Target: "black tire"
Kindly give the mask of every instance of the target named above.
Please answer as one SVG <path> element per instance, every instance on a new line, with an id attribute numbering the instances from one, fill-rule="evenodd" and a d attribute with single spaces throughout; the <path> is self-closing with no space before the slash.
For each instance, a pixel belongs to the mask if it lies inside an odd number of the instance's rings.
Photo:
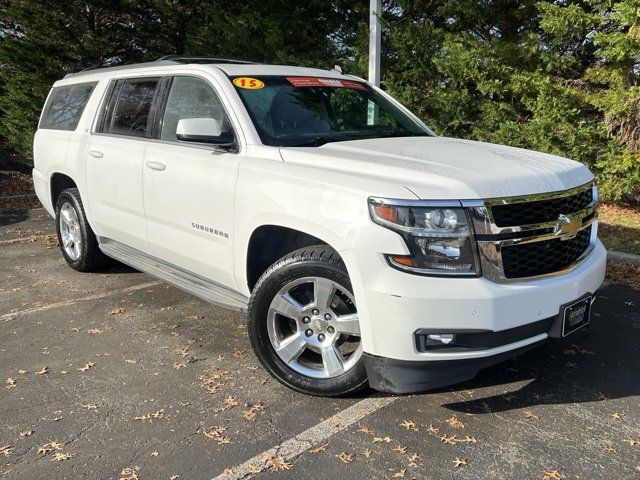
<path id="1" fill-rule="evenodd" d="M 99 248 L 96 237 L 87 220 L 80 195 L 77 188 L 69 188 L 60 193 L 56 202 L 55 208 L 56 218 L 56 229 L 60 248 L 67 264 L 73 269 L 80 272 L 89 272 L 101 269 L 110 264 L 111 259 L 104 254 Z M 80 253 L 77 259 L 71 258 L 63 246 L 60 217 L 62 208 L 65 204 L 69 204 L 77 216 L 80 239 Z"/>
<path id="2" fill-rule="evenodd" d="M 338 283 L 346 288 L 352 294 L 352 286 L 343 261 L 335 250 L 325 245 L 320 245 L 299 249 L 283 257 L 274 264 L 260 277 L 253 290 L 248 309 L 248 332 L 254 351 L 264 368 L 279 382 L 296 391 L 310 395 L 332 397 L 353 394 L 367 386 L 367 378 L 362 356 L 355 365 L 341 375 L 331 378 L 315 378 L 304 375 L 292 369 L 280 359 L 270 341 L 267 324 L 267 318 L 272 299 L 288 283 L 304 277 L 323 277 Z"/>

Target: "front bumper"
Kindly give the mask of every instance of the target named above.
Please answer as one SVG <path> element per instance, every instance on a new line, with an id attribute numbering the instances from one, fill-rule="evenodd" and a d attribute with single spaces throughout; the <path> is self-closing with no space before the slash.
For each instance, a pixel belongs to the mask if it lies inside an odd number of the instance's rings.
<path id="1" fill-rule="evenodd" d="M 544 341 L 548 336 L 548 328 L 527 338 L 517 338 L 513 342 L 457 351 L 420 351 L 416 344 L 415 333 L 421 330 L 502 332 L 557 317 L 561 306 L 577 299 L 590 292 L 595 293 L 604 280 L 606 261 L 606 249 L 599 240 L 591 252 L 572 272 L 552 277 L 499 285 L 484 278 L 458 278 L 426 277 L 408 274 L 390 268 L 378 253 L 352 250 L 341 252 L 351 276 L 361 322 L 362 339 L 371 386 L 385 390 L 398 391 L 393 385 L 405 384 L 412 389 L 434 388 L 473 377 L 480 369 L 515 355 Z M 400 381 L 411 372 L 423 371 L 427 368 L 432 371 L 425 380 Z"/>
<path id="2" fill-rule="evenodd" d="M 478 359 L 426 361 L 406 361 L 374 356 L 369 354 L 364 354 L 364 362 L 370 387 L 377 390 L 397 394 L 412 393 L 440 388 L 469 380 L 475 377 L 481 369 L 499 363 L 542 345 L 546 341 L 542 339 L 533 343 L 486 357 Z"/>

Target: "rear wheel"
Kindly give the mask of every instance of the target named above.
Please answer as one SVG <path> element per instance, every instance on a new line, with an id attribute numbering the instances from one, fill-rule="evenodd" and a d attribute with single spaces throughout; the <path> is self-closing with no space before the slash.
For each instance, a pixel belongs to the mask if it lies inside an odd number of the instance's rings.
<path id="1" fill-rule="evenodd" d="M 349 278 L 342 260 L 334 250 L 326 246 L 315 246 L 298 250 L 284 257 L 267 270 L 256 284 L 250 301 L 248 320 L 250 337 L 255 352 L 263 365 L 278 381 L 295 390 L 309 394 L 325 396 L 337 396 L 354 392 L 366 386 L 366 374 L 362 360 L 362 348 L 359 319 Z"/>
<path id="2" fill-rule="evenodd" d="M 100 251 L 97 240 L 86 218 L 79 192 L 75 187 L 63 191 L 58 197 L 55 210 L 58 241 L 63 255 L 68 265 L 75 270 L 83 272 L 89 272 L 106 266 L 110 259 Z"/>

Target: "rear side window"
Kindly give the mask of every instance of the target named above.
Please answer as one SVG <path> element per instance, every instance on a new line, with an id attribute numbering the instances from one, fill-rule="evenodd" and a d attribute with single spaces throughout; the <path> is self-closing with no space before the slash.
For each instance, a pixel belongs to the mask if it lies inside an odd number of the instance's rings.
<path id="1" fill-rule="evenodd" d="M 72 131 L 76 129 L 83 112 L 97 82 L 91 82 L 57 87 L 53 88 L 45 106 L 43 112 L 39 127 L 41 129 L 48 129 Z"/>
<path id="2" fill-rule="evenodd" d="M 160 78 L 143 78 L 141 79 L 130 79 L 118 81 L 112 91 L 111 96 L 106 107 L 99 131 L 106 133 L 138 137 L 147 137 L 151 127 L 151 114 L 154 100 L 160 82 Z"/>

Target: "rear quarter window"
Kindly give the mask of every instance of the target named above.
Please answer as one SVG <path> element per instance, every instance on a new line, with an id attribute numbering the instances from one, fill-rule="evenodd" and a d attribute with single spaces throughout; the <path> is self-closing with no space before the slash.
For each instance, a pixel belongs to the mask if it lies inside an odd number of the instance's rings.
<path id="1" fill-rule="evenodd" d="M 98 82 L 83 83 L 63 86 L 53 88 L 45 105 L 39 127 L 41 129 L 46 129 L 72 131 L 76 129 L 89 99 L 95 88 Z"/>

